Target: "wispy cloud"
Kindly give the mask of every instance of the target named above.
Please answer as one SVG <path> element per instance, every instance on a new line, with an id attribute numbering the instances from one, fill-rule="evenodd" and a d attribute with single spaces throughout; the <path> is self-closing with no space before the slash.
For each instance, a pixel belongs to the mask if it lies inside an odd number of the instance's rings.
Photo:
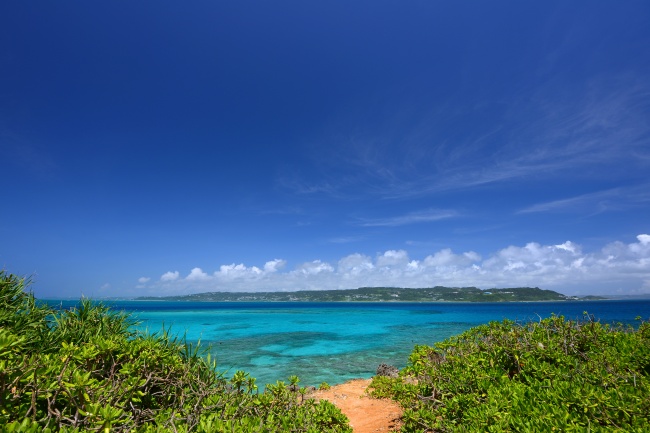
<path id="1" fill-rule="evenodd" d="M 627 244 L 619 241 L 609 243 L 594 251 L 584 251 L 580 245 L 570 241 L 555 245 L 544 245 L 534 242 L 521 246 L 512 245 L 504 247 L 484 257 L 473 251 L 457 253 L 446 247 L 419 259 L 411 258 L 406 250 L 388 250 L 373 257 L 359 253 L 350 254 L 333 263 L 321 260 L 314 260 L 299 264 L 292 269 L 285 270 L 286 261 L 275 258 L 260 267 L 241 264 L 221 265 L 218 271 L 210 274 L 199 268 L 192 269 L 186 277 L 180 278 L 177 272 L 166 272 L 159 280 L 138 281 L 149 294 L 170 294 L 206 291 L 246 291 L 336 289 L 347 289 L 367 286 L 431 287 L 436 285 L 457 286 L 476 286 L 481 288 L 531 286 L 557 290 L 566 294 L 631 294 L 650 293 L 650 235 L 640 233 L 635 241 Z"/>
<path id="2" fill-rule="evenodd" d="M 595 214 L 610 211 L 622 211 L 631 209 L 645 204 L 650 202 L 650 184 L 639 185 L 609 189 L 553 201 L 545 202 L 532 205 L 515 212 L 518 214 L 552 212 L 574 212 L 578 211 L 590 214 Z"/>
<path id="3" fill-rule="evenodd" d="M 615 197 L 619 189 L 609 189 L 611 190 L 600 191 L 595 193 L 585 194 L 564 199 L 541 203 L 536 204 L 525 208 L 518 211 L 517 214 L 564 211 L 569 211 L 584 207 L 585 205 L 597 202 L 601 203 L 605 200 Z"/>
<path id="4" fill-rule="evenodd" d="M 345 244 L 350 243 L 357 242 L 363 239 L 363 237 L 361 236 L 345 236 L 341 237 L 337 237 L 329 239 L 328 240 L 329 243 L 338 244 Z"/>
<path id="5" fill-rule="evenodd" d="M 256 210 L 259 214 L 264 215 L 301 215 L 305 213 L 304 209 L 299 206 L 293 205 L 291 206 L 282 207 L 276 208 L 269 208 Z"/>
<path id="6" fill-rule="evenodd" d="M 413 121 L 405 122 L 402 115 L 396 115 L 399 121 L 384 120 L 369 133 L 342 137 L 337 133 L 334 143 L 325 139 L 314 155 L 314 165 L 321 168 L 297 177 L 283 186 L 301 194 L 317 194 L 346 199 L 362 197 L 399 200 L 514 181 L 529 180 L 537 182 L 547 179 L 597 179 L 614 184 L 632 173 L 649 170 L 648 145 L 650 125 L 647 121 L 647 108 L 650 104 L 650 87 L 645 79 L 624 75 L 617 77 L 595 77 L 584 88 L 567 91 L 551 81 L 529 90 L 522 90 L 501 101 L 472 101 L 474 106 L 456 106 L 453 101 L 445 102 L 425 113 L 412 113 Z M 491 124 L 477 124 L 462 130 L 455 130 L 449 125 L 467 125 L 488 111 L 495 121 Z"/>
<path id="7" fill-rule="evenodd" d="M 420 223 L 433 222 L 445 219 L 453 218 L 459 216 L 458 211 L 450 210 L 431 209 L 429 210 L 414 212 L 403 215 L 380 219 L 363 219 L 357 224 L 366 227 L 390 227 L 401 226 Z"/>

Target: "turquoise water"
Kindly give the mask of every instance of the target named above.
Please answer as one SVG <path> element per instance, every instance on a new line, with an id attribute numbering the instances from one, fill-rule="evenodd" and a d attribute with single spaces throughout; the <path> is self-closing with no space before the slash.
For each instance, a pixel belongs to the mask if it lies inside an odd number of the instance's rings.
<path id="1" fill-rule="evenodd" d="M 587 311 L 603 322 L 635 323 L 635 317 L 650 318 L 650 301 L 622 301 L 472 304 L 468 303 L 202 303 L 182 302 L 118 301 L 110 303 L 116 308 L 132 312 L 141 322 L 138 328 L 155 332 L 160 331 L 163 325 L 177 335 L 186 335 L 188 341 L 200 341 L 204 345 L 209 345 L 212 356 L 216 357 L 219 369 L 229 376 L 238 370 L 244 370 L 256 378 L 259 385 L 285 380 L 291 375 L 300 376 L 302 385 L 317 385 L 324 381 L 334 385 L 353 378 L 371 377 L 380 363 L 384 362 L 403 368 L 415 344 L 432 344 L 462 332 L 476 325 L 506 318 L 523 321 L 547 317 L 553 313 L 575 319 Z"/>

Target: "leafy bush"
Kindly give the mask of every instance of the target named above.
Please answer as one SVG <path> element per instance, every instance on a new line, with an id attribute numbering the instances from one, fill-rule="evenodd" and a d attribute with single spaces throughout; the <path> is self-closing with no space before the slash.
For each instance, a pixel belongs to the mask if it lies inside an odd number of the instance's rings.
<path id="1" fill-rule="evenodd" d="M 399 378 L 375 377 L 371 386 L 373 395 L 380 397 L 390 396 L 399 401 L 404 408 L 402 432 L 446 432 L 511 431 L 524 432 L 555 431 L 605 431 L 650 432 L 650 324 L 642 322 L 637 330 L 630 327 L 603 325 L 587 315 L 586 320 L 577 322 L 554 316 L 539 322 L 518 324 L 511 321 L 495 322 L 477 327 L 433 346 L 416 346 Z"/>
<path id="2" fill-rule="evenodd" d="M 214 362 L 199 348 L 186 344 L 166 331 L 156 334 L 142 334 L 134 331 L 132 319 L 126 314 L 113 311 L 106 306 L 83 299 L 77 307 L 70 310 L 58 311 L 37 303 L 32 295 L 25 292 L 26 280 L 0 270 L 0 432 L 78 431 L 195 432 L 350 432 L 346 417 L 330 403 L 305 398 L 305 389 L 297 387 L 298 377 L 292 377 L 290 387 L 280 382 L 259 393 L 254 379 L 244 372 L 237 372 L 230 380 L 218 373 Z"/>

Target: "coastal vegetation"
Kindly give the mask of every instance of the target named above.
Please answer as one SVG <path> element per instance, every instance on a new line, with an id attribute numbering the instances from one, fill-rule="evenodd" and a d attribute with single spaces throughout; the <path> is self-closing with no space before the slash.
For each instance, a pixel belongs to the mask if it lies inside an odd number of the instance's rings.
<path id="1" fill-rule="evenodd" d="M 554 291 L 528 287 L 482 290 L 475 287 L 452 287 L 436 286 L 431 288 L 366 287 L 346 290 L 321 290 L 286 292 L 210 292 L 178 296 L 156 297 L 140 297 L 139 300 L 157 300 L 207 302 L 357 302 L 500 302 L 567 301 L 583 299 L 577 297 L 564 295 Z M 589 300 L 604 299 L 599 297 L 589 296 Z"/>
<path id="2" fill-rule="evenodd" d="M 404 407 L 402 432 L 541 432 L 562 431 L 567 432 L 590 431 L 649 432 L 650 425 L 650 323 L 642 322 L 638 328 L 604 325 L 587 315 L 583 321 L 572 321 L 556 316 L 535 322 L 517 323 L 512 321 L 494 322 L 473 328 L 462 334 L 431 346 L 416 346 L 409 358 L 409 365 L 395 378 L 375 376 L 370 388 L 374 397 L 392 397 Z"/>
<path id="3" fill-rule="evenodd" d="M 164 331 L 156 334 L 146 334 L 136 331 L 130 316 L 84 299 L 72 310 L 57 310 L 38 303 L 32 294 L 24 291 L 28 281 L 0 270 L 0 431 L 5 432 L 191 432 L 351 432 L 347 419 L 335 406 L 326 401 L 317 402 L 306 397 L 306 388 L 299 388 L 297 377 L 291 377 L 289 383 L 279 382 L 259 391 L 254 379 L 240 370 L 229 379 L 217 372 L 216 365 L 200 347 L 188 344 Z"/>
<path id="4" fill-rule="evenodd" d="M 83 298 L 75 308 L 64 310 L 41 304 L 26 289 L 30 281 L 0 270 L 0 432 L 217 432 L 352 432 L 346 417 L 329 401 L 314 401 L 295 375 L 259 390 L 253 377 L 241 370 L 227 378 L 200 345 L 192 345 L 164 330 L 154 334 L 139 332 L 131 316 Z M 586 314 L 583 320 L 574 321 L 558 316 L 523 323 L 506 320 L 479 326 L 432 346 L 416 345 L 403 371 L 384 366 L 382 375 L 375 376 L 368 391 L 375 397 L 395 399 L 403 408 L 401 431 L 405 433 L 444 432 L 478 432 L 596 431 L 650 432 L 650 323 L 639 320 L 638 327 L 603 324 Z M 393 293 L 394 288 L 382 288 L 374 293 Z M 524 289 L 523 293 L 536 294 L 539 289 Z M 324 382 L 318 387 L 325 391 L 330 385 Z"/>

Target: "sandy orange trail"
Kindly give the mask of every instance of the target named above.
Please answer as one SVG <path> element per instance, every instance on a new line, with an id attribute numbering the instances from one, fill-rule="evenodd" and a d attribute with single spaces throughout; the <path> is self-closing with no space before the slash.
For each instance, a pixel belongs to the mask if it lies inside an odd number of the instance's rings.
<path id="1" fill-rule="evenodd" d="M 334 386 L 328 390 L 314 392 L 312 396 L 316 399 L 325 399 L 337 406 L 350 420 L 350 424 L 355 433 L 368 433 L 396 431 L 398 427 L 398 422 L 401 412 L 399 405 L 389 399 L 375 399 L 365 395 L 365 391 L 371 381 L 370 379 L 357 379 L 343 384 Z"/>

